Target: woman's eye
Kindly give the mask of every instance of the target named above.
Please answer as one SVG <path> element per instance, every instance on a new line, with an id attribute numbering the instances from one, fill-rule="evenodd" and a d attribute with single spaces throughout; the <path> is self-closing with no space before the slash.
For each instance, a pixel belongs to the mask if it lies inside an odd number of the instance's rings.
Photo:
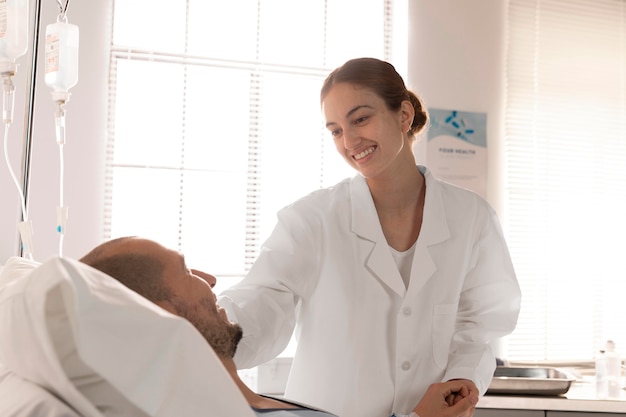
<path id="1" fill-rule="evenodd" d="M 354 121 L 354 124 L 361 124 L 365 122 L 368 118 L 367 116 L 363 116 L 358 118 Z"/>
<path id="2" fill-rule="evenodd" d="M 330 132 L 332 137 L 336 137 L 340 135 L 341 134 L 341 130 L 339 129 L 335 129 L 337 130 L 333 130 Z"/>

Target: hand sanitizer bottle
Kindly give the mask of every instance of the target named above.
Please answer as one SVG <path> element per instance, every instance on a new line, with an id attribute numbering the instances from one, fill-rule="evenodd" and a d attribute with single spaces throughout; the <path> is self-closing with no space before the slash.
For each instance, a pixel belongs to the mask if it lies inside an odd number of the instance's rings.
<path id="1" fill-rule="evenodd" d="M 600 355 L 596 359 L 596 392 L 597 398 L 603 399 L 610 398 L 620 398 L 622 372 L 621 371 L 621 356 L 616 350 L 615 344 L 612 340 L 608 340 L 605 345 L 605 349 L 600 351 Z"/>
<path id="2" fill-rule="evenodd" d="M 605 354 L 606 358 L 606 365 L 607 373 L 606 373 L 608 389 L 608 398 L 619 398 L 621 389 L 621 356 L 616 350 L 615 344 L 612 340 L 608 340 L 606 344 L 606 350 Z"/>

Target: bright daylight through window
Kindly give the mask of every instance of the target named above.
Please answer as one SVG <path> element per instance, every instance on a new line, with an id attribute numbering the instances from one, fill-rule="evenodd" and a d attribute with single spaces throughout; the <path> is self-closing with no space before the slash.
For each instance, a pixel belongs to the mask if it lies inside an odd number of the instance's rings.
<path id="1" fill-rule="evenodd" d="M 323 126 L 318 93 L 327 72 L 352 57 L 371 56 L 392 61 L 401 72 L 405 72 L 407 3 L 403 0 L 346 0 L 304 1 L 281 0 L 185 1 L 128 0 L 115 2 L 110 84 L 110 133 L 108 153 L 107 235 L 139 234 L 185 252 L 189 264 L 215 273 L 222 288 L 230 285 L 243 276 L 256 256 L 259 245 L 272 229 L 279 208 L 315 189 L 333 184 L 354 173 L 335 152 L 333 141 Z M 141 31 L 135 25 L 141 16 Z M 360 19 L 353 18 L 356 9 Z"/>
<path id="2" fill-rule="evenodd" d="M 626 287 L 623 238 L 626 234 L 626 62 L 626 2 L 611 0 L 510 0 L 508 14 L 507 95 L 505 114 L 505 168 L 507 173 L 506 210 L 507 239 L 522 289 L 522 309 L 516 330 L 509 339 L 509 355 L 512 359 L 573 361 L 592 360 L 607 339 L 614 339 L 621 351 L 626 351 L 625 301 Z"/>

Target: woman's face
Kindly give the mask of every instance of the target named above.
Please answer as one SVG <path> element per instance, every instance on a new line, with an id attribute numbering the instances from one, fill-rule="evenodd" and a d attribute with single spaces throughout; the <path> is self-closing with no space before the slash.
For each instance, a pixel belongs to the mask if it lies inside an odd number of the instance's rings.
<path id="1" fill-rule="evenodd" d="M 401 152 L 412 152 L 407 133 L 413 120 L 414 113 L 413 108 L 409 101 L 404 101 L 399 111 L 391 111 L 381 97 L 369 89 L 358 85 L 347 83 L 339 83 L 332 87 L 322 101 L 322 110 L 327 129 L 331 132 L 337 150 L 349 164 L 366 178 L 371 178 L 379 175 L 392 168 Z"/>

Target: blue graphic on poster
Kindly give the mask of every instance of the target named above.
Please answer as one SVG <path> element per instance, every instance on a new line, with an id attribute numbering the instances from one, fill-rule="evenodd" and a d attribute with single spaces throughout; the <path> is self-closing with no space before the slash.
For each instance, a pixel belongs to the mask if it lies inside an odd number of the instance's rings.
<path id="1" fill-rule="evenodd" d="M 427 134 L 427 164 L 432 173 L 440 179 L 471 190 L 486 198 L 487 174 L 487 156 L 486 113 L 468 112 L 454 110 L 434 109 L 429 109 L 430 119 L 430 127 Z"/>

